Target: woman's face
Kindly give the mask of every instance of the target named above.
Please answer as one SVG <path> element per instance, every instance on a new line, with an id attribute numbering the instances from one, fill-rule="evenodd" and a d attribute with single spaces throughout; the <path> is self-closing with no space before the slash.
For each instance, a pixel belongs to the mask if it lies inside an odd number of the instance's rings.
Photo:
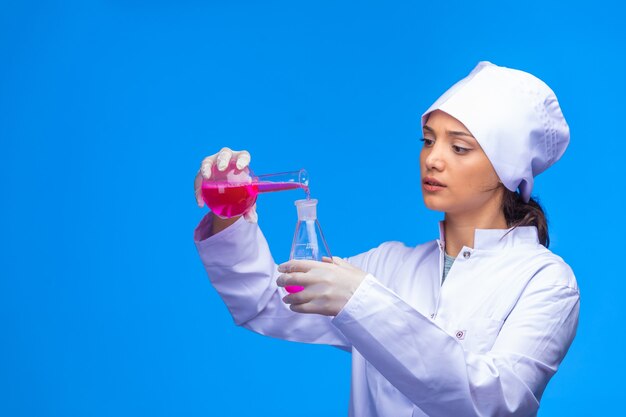
<path id="1" fill-rule="evenodd" d="M 499 179 L 492 165 L 477 141 L 460 121 L 440 110 L 436 110 L 429 115 L 423 130 L 424 145 L 421 151 L 420 158 L 423 198 L 426 206 L 430 209 L 450 214 L 479 212 L 490 208 L 499 210 L 503 190 L 499 185 Z"/>

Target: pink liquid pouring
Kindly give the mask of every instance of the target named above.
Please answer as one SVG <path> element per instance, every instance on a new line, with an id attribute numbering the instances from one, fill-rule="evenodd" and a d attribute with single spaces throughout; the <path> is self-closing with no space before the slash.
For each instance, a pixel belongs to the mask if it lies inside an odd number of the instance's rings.
<path id="1" fill-rule="evenodd" d="M 307 199 L 310 198 L 309 188 L 298 183 L 288 182 L 255 182 L 242 184 L 238 184 L 223 182 L 215 182 L 205 181 L 202 185 L 202 195 L 205 202 L 210 209 L 218 216 L 224 218 L 230 218 L 236 216 L 241 215 L 256 202 L 257 197 L 259 193 L 272 192 L 301 188 L 307 193 Z"/>

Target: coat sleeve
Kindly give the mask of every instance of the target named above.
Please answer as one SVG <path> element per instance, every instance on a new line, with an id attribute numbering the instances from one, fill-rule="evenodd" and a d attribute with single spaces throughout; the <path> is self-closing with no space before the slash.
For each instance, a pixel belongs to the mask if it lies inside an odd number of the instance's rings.
<path id="1" fill-rule="evenodd" d="M 333 320 L 333 324 L 340 329 L 356 350 L 392 384 L 417 406 L 431 417 L 456 416 L 528 416 L 536 413 L 543 390 L 565 355 L 575 335 L 579 310 L 579 293 L 577 287 L 554 282 L 576 282 L 568 265 L 555 265 L 544 269 L 529 283 L 501 329 L 491 350 L 485 353 L 465 351 L 460 343 L 431 320 L 414 309 L 372 275 L 368 275 L 345 306 Z M 565 274 L 566 279 L 551 279 Z"/>
<path id="2" fill-rule="evenodd" d="M 297 342 L 332 345 L 347 351 L 351 350 L 351 344 L 331 322 L 331 317 L 314 314 L 302 314 L 293 312 L 281 299 L 288 293 L 282 288 L 277 286 L 275 281 L 279 273 L 265 238 L 258 225 L 248 223 L 242 218 L 224 230 L 207 238 L 214 214 L 210 213 L 201 220 L 194 233 L 194 242 L 210 281 L 226 305 L 235 323 L 259 334 Z"/>

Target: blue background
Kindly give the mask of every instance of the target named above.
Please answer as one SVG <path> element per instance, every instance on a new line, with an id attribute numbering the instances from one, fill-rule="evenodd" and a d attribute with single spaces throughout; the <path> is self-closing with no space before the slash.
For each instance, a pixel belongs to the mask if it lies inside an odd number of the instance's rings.
<path id="1" fill-rule="evenodd" d="M 552 250 L 569 262 L 577 275 L 582 294 L 579 334 L 543 398 L 540 417 L 619 415 L 625 369 L 625 283 L 620 262 L 624 231 L 622 204 L 626 60 L 624 10 L 615 2 L 455 2 L 145 1 L 1 1 L 0 8 L 0 416 L 225 416 L 229 415 L 346 416 L 349 396 L 350 355 L 331 347 L 304 345 L 266 338 L 236 327 L 205 275 L 192 240 L 192 230 L 207 210 L 196 207 L 192 184 L 201 160 L 224 146 L 250 150 L 257 174 L 305 168 L 310 172 L 313 197 L 320 199 L 319 218 L 334 255 L 356 255 L 389 239 L 413 245 L 437 237 L 437 222 L 442 216 L 423 207 L 419 185 L 419 114 L 481 60 L 529 71 L 546 81 L 556 92 L 572 130 L 572 142 L 563 159 L 537 179 L 535 193 L 545 206 L 551 224 Z M 277 262 L 286 260 L 296 219 L 293 200 L 303 195 L 296 191 L 261 195 L 257 212 Z"/>

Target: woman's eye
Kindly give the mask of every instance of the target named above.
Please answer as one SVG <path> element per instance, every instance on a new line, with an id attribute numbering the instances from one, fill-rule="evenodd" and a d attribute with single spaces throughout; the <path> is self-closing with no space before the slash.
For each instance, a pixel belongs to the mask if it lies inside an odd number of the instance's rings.
<path id="1" fill-rule="evenodd" d="M 423 142 L 425 147 L 428 147 L 433 145 L 434 144 L 434 140 L 426 138 L 421 138 L 420 140 Z"/>
<path id="2" fill-rule="evenodd" d="M 452 147 L 455 153 L 462 154 L 464 154 L 470 151 L 470 149 L 461 147 L 454 145 Z"/>

